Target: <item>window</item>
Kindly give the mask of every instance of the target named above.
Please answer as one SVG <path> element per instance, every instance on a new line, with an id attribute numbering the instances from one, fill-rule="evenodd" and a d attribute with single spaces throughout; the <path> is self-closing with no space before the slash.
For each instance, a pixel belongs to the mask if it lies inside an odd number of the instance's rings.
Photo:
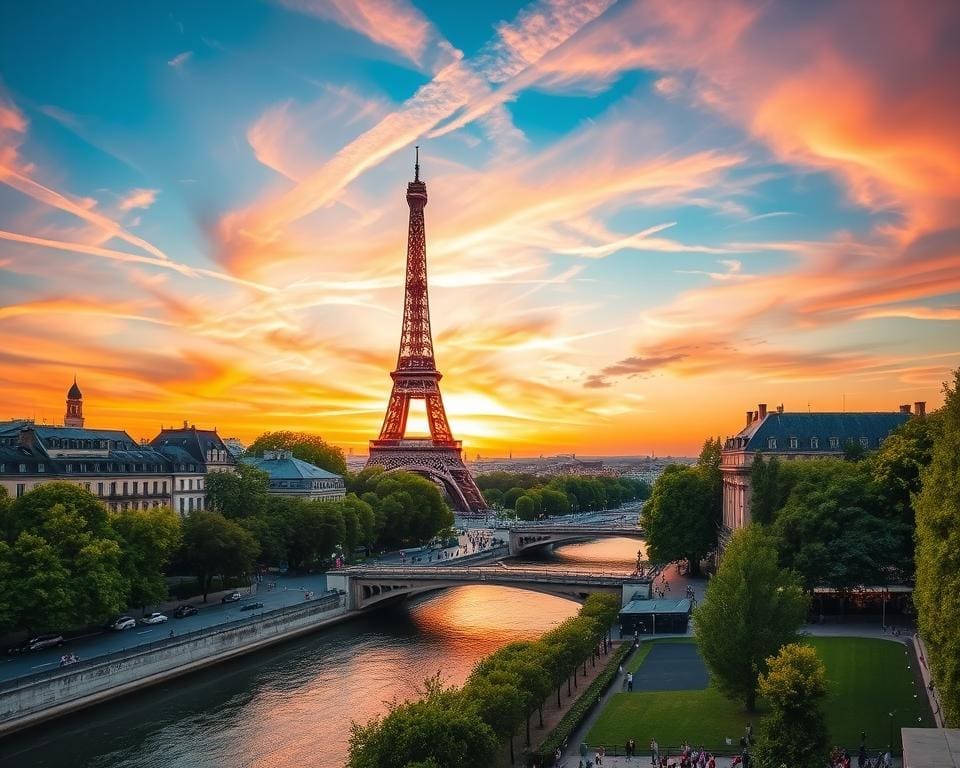
<path id="1" fill-rule="evenodd" d="M 25 483 L 17 483 L 16 486 L 16 497 L 19 498 L 23 496 L 25 492 Z"/>
<path id="2" fill-rule="evenodd" d="M 128 495 L 128 484 L 127 482 L 123 482 L 122 487 L 122 493 L 123 497 Z M 126 508 L 126 504 L 125 503 L 124 508 Z"/>
<path id="3" fill-rule="evenodd" d="M 110 485 L 110 495 L 115 497 L 116 493 L 117 483 L 115 482 L 111 482 Z"/>
<path id="4" fill-rule="evenodd" d="M 185 510 L 185 500 L 182 496 L 179 500 L 179 510 L 182 516 L 184 514 Z"/>
<path id="5" fill-rule="evenodd" d="M 104 488 L 104 483 L 102 482 L 98 482 L 97 495 L 102 497 L 103 496 Z"/>
<path id="6" fill-rule="evenodd" d="M 202 488 L 202 480 L 203 479 L 199 478 L 197 480 L 197 490 L 201 490 Z"/>
<path id="7" fill-rule="evenodd" d="M 203 510 L 204 506 L 204 502 L 203 498 L 199 498 L 197 501 L 197 509 L 199 510 Z"/>
<path id="8" fill-rule="evenodd" d="M 158 493 L 158 481 L 154 480 L 156 481 L 153 481 L 153 495 L 157 495 Z"/>
<path id="9" fill-rule="evenodd" d="M 165 481 L 163 481 L 162 486 L 162 493 L 165 494 L 167 493 L 167 482 Z"/>
<path id="10" fill-rule="evenodd" d="M 134 481 L 132 485 L 133 485 L 133 495 L 138 495 L 139 493 L 139 483 L 138 481 Z"/>
<path id="11" fill-rule="evenodd" d="M 191 513 L 194 509 L 194 498 L 190 496 L 189 501 L 189 510 Z"/>
<path id="12" fill-rule="evenodd" d="M 866 437 L 861 437 L 860 440 L 860 445 L 864 448 L 868 448 L 869 446 L 869 439 Z"/>
<path id="13" fill-rule="evenodd" d="M 182 478 L 180 478 L 179 483 L 180 489 L 181 491 L 185 490 L 185 480 Z"/>
<path id="14" fill-rule="evenodd" d="M 66 472 L 71 473 L 73 472 L 73 464 L 67 464 L 66 467 Z"/>
<path id="15" fill-rule="evenodd" d="M 839 449 L 839 437 L 830 437 L 829 442 L 830 448 L 834 450 Z"/>
<path id="16" fill-rule="evenodd" d="M 87 482 L 85 483 L 84 484 L 85 490 L 87 490 L 89 492 L 91 489 L 91 483 Z"/>
<path id="17" fill-rule="evenodd" d="M 777 448 L 777 442 L 776 438 L 768 438 L 768 449 L 769 449 L 773 450 Z"/>
<path id="18" fill-rule="evenodd" d="M 27 469 L 27 465 L 25 463 L 21 463 L 19 466 L 19 472 L 22 473 L 26 473 Z"/>
<path id="19" fill-rule="evenodd" d="M 188 488 L 189 490 L 193 490 L 194 481 L 193 478 L 189 478 L 188 481 Z"/>
<path id="20" fill-rule="evenodd" d="M 792 449 L 797 449 L 798 447 L 798 442 L 799 444 L 798 438 L 794 437 L 790 437 L 789 440 L 789 447 Z"/>
<path id="21" fill-rule="evenodd" d="M 40 462 L 37 466 L 37 471 L 40 472 L 44 472 L 45 470 L 45 464 L 41 463 Z"/>

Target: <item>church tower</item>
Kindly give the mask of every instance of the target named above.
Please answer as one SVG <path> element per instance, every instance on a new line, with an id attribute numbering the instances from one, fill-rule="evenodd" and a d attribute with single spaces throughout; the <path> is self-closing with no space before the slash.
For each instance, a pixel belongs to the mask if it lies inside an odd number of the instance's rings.
<path id="1" fill-rule="evenodd" d="M 69 427 L 83 428 L 84 420 L 82 410 L 82 401 L 83 397 L 78 385 L 75 377 L 73 384 L 69 390 L 67 395 L 66 406 L 66 411 L 64 419 L 64 426 Z"/>

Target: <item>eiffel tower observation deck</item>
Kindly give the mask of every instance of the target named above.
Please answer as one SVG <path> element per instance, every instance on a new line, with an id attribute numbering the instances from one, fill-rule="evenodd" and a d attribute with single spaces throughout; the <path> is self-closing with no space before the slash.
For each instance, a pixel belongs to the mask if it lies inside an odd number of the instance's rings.
<path id="1" fill-rule="evenodd" d="M 400 344 L 396 368 L 391 373 L 393 387 L 379 438 L 370 441 L 368 466 L 382 466 L 388 471 L 410 471 L 426 476 L 443 487 L 458 511 L 467 514 L 481 513 L 487 505 L 463 461 L 461 442 L 454 439 L 445 411 L 439 385 L 442 375 L 436 368 L 429 313 L 424 210 L 428 200 L 426 185 L 420 178 L 419 151 L 418 147 L 414 180 L 407 185 L 406 198 L 410 210 L 408 234 L 404 309 Z M 430 437 L 406 437 L 407 423 L 411 400 L 424 400 Z"/>

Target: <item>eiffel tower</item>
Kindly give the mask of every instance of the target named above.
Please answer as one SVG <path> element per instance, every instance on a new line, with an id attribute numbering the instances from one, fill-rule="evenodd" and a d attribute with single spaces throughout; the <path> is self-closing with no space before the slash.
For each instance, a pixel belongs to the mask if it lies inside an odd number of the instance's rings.
<path id="1" fill-rule="evenodd" d="M 419 177 L 419 150 L 417 146 L 414 180 L 407 185 L 406 199 L 410 209 L 406 269 L 404 310 L 400 345 L 396 368 L 391 373 L 393 387 L 379 438 L 370 441 L 367 467 L 382 466 L 388 471 L 403 470 L 424 475 L 443 486 L 459 513 L 480 514 L 487 506 L 477 486 L 463 463 L 461 442 L 454 439 L 446 415 L 439 386 L 442 375 L 437 369 L 433 349 L 429 312 L 424 217 L 427 195 L 426 185 Z M 424 399 L 430 432 L 430 438 L 409 438 L 405 436 L 410 403 L 414 399 Z"/>

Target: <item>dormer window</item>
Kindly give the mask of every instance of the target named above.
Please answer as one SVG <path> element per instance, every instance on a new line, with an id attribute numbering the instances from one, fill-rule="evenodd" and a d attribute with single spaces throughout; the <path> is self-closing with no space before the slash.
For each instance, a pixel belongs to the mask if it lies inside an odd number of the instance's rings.
<path id="1" fill-rule="evenodd" d="M 817 437 L 812 437 L 810 441 L 810 445 L 811 449 L 819 449 L 819 438 Z"/>
<path id="2" fill-rule="evenodd" d="M 869 446 L 869 439 L 866 437 L 861 437 L 860 440 L 860 445 L 864 448 L 868 448 Z"/>
<path id="3" fill-rule="evenodd" d="M 799 447 L 799 443 L 798 438 L 794 437 L 790 437 L 789 440 L 789 447 L 792 449 L 796 449 Z"/>
<path id="4" fill-rule="evenodd" d="M 829 443 L 831 450 L 838 450 L 840 446 L 838 437 L 829 437 Z"/>
<path id="5" fill-rule="evenodd" d="M 768 439 L 768 449 L 773 450 L 777 449 L 777 439 L 772 437 Z"/>

